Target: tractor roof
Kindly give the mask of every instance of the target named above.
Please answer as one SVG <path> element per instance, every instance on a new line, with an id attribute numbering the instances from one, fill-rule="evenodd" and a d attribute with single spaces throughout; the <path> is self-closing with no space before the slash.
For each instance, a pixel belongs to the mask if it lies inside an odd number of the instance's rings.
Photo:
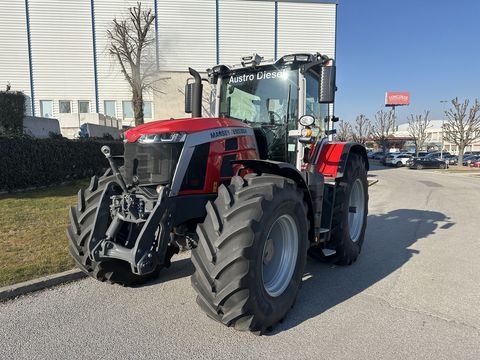
<path id="1" fill-rule="evenodd" d="M 272 59 L 266 60 L 261 56 L 255 53 L 251 55 L 243 57 L 240 64 L 232 65 L 225 65 L 223 64 L 217 65 L 212 68 L 207 70 L 209 77 L 215 79 L 219 76 L 225 75 L 238 70 L 250 70 L 262 67 L 269 66 L 279 67 L 287 65 L 302 65 L 310 63 L 323 63 L 325 64 L 331 60 L 328 56 L 319 54 L 318 52 L 314 54 L 308 53 L 296 53 L 283 56 L 275 61 Z"/>

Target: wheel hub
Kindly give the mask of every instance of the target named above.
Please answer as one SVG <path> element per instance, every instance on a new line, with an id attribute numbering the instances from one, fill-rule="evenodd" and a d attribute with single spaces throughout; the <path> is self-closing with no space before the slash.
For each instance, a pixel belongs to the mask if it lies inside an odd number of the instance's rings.
<path id="1" fill-rule="evenodd" d="M 361 179 L 356 179 L 352 186 L 350 194 L 349 205 L 348 221 L 350 237 L 353 242 L 357 242 L 360 237 L 362 230 L 365 213 L 364 214 L 365 202 L 364 186 Z"/>
<path id="2" fill-rule="evenodd" d="M 263 260 L 263 264 L 268 265 L 271 261 L 274 255 L 274 247 L 273 240 L 271 239 L 267 239 L 267 241 L 265 245 L 264 255 Z"/>
<path id="3" fill-rule="evenodd" d="M 270 228 L 265 243 L 262 256 L 262 275 L 264 287 L 267 293 L 273 297 L 278 297 L 285 291 L 289 284 L 293 275 L 297 262 L 299 238 L 297 226 L 295 221 L 292 216 L 285 214 L 277 218 Z"/>

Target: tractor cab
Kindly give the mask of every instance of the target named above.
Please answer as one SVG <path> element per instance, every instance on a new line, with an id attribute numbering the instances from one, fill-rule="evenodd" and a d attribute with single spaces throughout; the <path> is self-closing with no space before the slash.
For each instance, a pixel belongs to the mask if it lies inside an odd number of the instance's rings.
<path id="1" fill-rule="evenodd" d="M 302 54 L 286 55 L 274 62 L 265 61 L 258 54 L 242 58 L 241 64 L 236 66 L 219 65 L 208 70 L 209 80 L 214 86 L 212 93 L 212 111 L 216 117 L 240 120 L 253 128 L 260 158 L 290 163 L 300 168 L 303 157 L 303 147 L 328 133 L 330 114 L 329 104 L 333 103 L 335 90 L 335 67 L 332 60 L 319 54 Z M 303 117 L 303 125 L 298 121 Z"/>

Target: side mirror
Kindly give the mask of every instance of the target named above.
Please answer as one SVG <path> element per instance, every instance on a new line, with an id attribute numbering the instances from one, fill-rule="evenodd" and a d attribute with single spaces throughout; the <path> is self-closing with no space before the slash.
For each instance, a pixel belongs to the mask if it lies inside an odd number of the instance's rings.
<path id="1" fill-rule="evenodd" d="M 185 113 L 192 113 L 193 93 L 193 91 L 194 83 L 188 83 L 188 79 L 187 82 L 185 86 Z"/>
<path id="2" fill-rule="evenodd" d="M 336 73 L 336 66 L 322 66 L 320 70 L 319 97 L 319 103 L 328 103 L 326 104 L 334 103 L 336 87 L 336 81 L 335 77 Z"/>

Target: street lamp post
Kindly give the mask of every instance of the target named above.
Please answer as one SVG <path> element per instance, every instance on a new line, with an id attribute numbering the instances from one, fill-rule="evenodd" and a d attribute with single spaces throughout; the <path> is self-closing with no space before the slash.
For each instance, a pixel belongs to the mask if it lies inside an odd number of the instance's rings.
<path id="1" fill-rule="evenodd" d="M 443 160 L 443 156 L 444 140 L 444 126 L 445 108 L 445 104 L 449 102 L 448 100 L 442 100 L 439 102 L 443 104 L 443 114 L 442 118 L 441 135 L 441 160 Z"/>

